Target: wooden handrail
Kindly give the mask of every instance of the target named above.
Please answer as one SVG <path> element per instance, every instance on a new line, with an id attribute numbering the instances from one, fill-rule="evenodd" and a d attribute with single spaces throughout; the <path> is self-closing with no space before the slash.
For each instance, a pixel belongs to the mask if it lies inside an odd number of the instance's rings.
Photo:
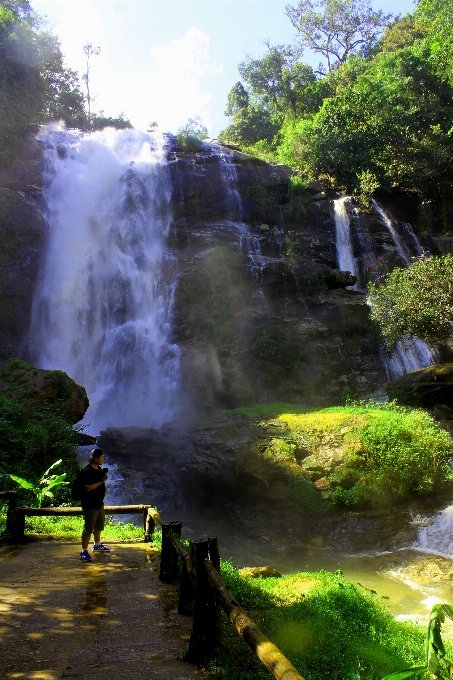
<path id="1" fill-rule="evenodd" d="M 217 571 L 209 561 L 205 561 L 204 566 L 206 570 L 208 582 L 214 590 L 219 601 L 226 614 L 227 614 L 240 637 L 244 640 L 277 680 L 304 680 L 303 678 L 289 661 L 280 651 L 261 631 L 235 599 Z"/>
<path id="2" fill-rule="evenodd" d="M 18 511 L 23 514 L 29 516 L 48 516 L 52 515 L 61 516 L 74 516 L 83 514 L 83 509 L 80 507 L 65 507 L 31 508 L 33 507 L 19 507 Z M 126 505 L 122 506 L 104 506 L 105 513 L 116 514 L 141 514 L 149 509 L 150 505 Z"/>

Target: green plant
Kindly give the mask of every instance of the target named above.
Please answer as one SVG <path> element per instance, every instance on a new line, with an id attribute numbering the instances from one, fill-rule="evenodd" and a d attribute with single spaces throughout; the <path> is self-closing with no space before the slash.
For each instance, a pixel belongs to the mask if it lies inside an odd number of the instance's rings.
<path id="1" fill-rule="evenodd" d="M 334 573 L 324 571 L 314 572 L 298 572 L 278 578 L 255 578 L 243 575 L 229 562 L 221 562 L 221 575 L 241 605 L 249 612 L 251 617 L 269 639 L 276 644 L 306 680 L 349 680 L 360 678 L 376 680 L 401 662 L 414 665 L 422 662 L 424 634 L 420 626 L 395 621 L 388 611 L 384 599 L 375 592 L 346 580 L 340 570 Z M 224 680 L 242 680 L 268 677 L 261 664 L 241 641 L 231 632 L 231 623 L 224 617 L 224 641 L 208 667 L 215 677 Z"/>
<path id="2" fill-rule="evenodd" d="M 432 673 L 437 680 L 452 680 L 453 662 L 447 658 L 445 646 L 441 634 L 441 627 L 445 620 L 445 616 L 453 620 L 453 607 L 446 604 L 437 604 L 432 607 L 426 635 L 425 644 L 426 664 L 422 666 L 416 666 L 385 676 L 382 680 L 407 680 L 410 678 L 420 678 L 425 677 L 426 672 Z"/>
<path id="3" fill-rule="evenodd" d="M 197 151 L 203 140 L 208 137 L 208 129 L 203 124 L 200 117 L 197 117 L 193 119 L 189 119 L 185 126 L 180 127 L 176 136 L 179 144 L 184 150 L 191 151 Z"/>
<path id="4" fill-rule="evenodd" d="M 388 353 L 393 351 L 397 341 L 404 337 L 416 336 L 427 341 L 445 339 L 451 335 L 451 323 L 453 319 L 453 256 L 449 254 L 440 257 L 434 256 L 415 260 L 407 269 L 395 269 L 383 280 L 368 283 L 368 303 L 371 309 L 371 317 L 379 326 Z"/>
<path id="5" fill-rule="evenodd" d="M 44 473 L 39 481 L 35 484 L 11 473 L 3 476 L 8 476 L 23 488 L 30 491 L 33 495 L 32 507 L 36 508 L 40 508 L 44 499 L 47 498 L 53 499 L 54 495 L 50 490 L 63 485 L 67 485 L 69 483 L 65 479 L 67 473 L 65 473 L 58 475 L 53 474 L 49 476 L 50 471 L 62 463 L 62 458 L 52 464 Z"/>

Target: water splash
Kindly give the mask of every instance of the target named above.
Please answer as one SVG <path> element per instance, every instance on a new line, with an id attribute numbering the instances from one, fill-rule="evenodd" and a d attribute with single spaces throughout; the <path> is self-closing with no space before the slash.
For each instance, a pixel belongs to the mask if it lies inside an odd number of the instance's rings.
<path id="1" fill-rule="evenodd" d="M 389 359 L 383 352 L 381 355 L 381 359 L 386 369 L 387 373 L 389 379 L 394 379 L 406 373 L 433 365 L 439 361 L 437 350 L 419 338 L 414 337 L 412 338 L 403 338 L 396 343 L 395 350 Z"/>
<path id="2" fill-rule="evenodd" d="M 417 539 L 411 547 L 416 550 L 441 556 L 451 559 L 453 559 L 453 505 L 449 505 L 440 514 L 436 515 L 432 523 L 419 529 Z"/>
<path id="3" fill-rule="evenodd" d="M 170 209 L 171 186 L 162 141 L 136 130 L 109 130 L 89 135 L 54 128 L 44 130 L 39 136 L 45 147 L 46 177 L 45 197 L 48 213 L 49 231 L 43 271 L 34 300 L 30 338 L 30 349 L 33 361 L 41 367 L 63 370 L 86 388 L 90 399 L 90 407 L 84 420 L 96 427 L 135 425 L 158 427 L 174 413 L 179 376 L 179 348 L 170 342 L 171 311 L 176 282 L 175 260 L 164 248 L 172 217 Z"/>

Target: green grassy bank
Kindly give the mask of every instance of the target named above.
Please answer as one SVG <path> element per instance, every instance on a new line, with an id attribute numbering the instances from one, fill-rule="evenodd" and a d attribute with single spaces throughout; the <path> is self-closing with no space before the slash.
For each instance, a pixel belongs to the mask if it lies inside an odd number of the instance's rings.
<path id="1" fill-rule="evenodd" d="M 313 411 L 309 411 L 287 404 L 269 404 L 232 411 L 259 418 L 258 435 L 252 444 L 245 447 L 238 461 L 238 466 L 267 485 L 284 482 L 293 496 L 309 510 L 323 512 L 331 511 L 338 507 L 365 507 L 399 502 L 412 496 L 428 495 L 444 486 L 453 477 L 449 461 L 453 453 L 452 444 L 448 434 L 438 426 L 430 414 L 423 410 L 402 407 L 392 402 L 362 402 Z"/>
<path id="2" fill-rule="evenodd" d="M 26 540 L 50 540 L 68 542 L 80 542 L 83 525 L 83 518 L 78 516 L 62 517 L 58 516 L 54 517 L 26 517 L 25 528 Z M 106 542 L 134 542 L 143 541 L 143 528 L 130 523 L 125 523 L 109 518 L 106 522 L 105 528 L 102 534 L 102 539 Z M 6 527 L 6 517 L 7 507 L 5 503 L 0 506 L 0 536 Z"/>
<path id="3" fill-rule="evenodd" d="M 386 674 L 423 662 L 425 630 L 423 626 L 398 622 L 388 613 L 384 598 L 345 579 L 340 570 L 334 574 L 323 571 L 311 573 L 301 572 L 277 578 L 256 578 L 241 575 L 228 561 L 222 564 L 222 577 L 240 602 L 263 632 L 270 638 L 289 659 L 306 680 L 379 680 Z M 271 677 L 248 647 L 235 634 L 229 621 L 223 616 L 223 643 L 208 666 L 214 677 L 223 680 L 264 680 Z"/>

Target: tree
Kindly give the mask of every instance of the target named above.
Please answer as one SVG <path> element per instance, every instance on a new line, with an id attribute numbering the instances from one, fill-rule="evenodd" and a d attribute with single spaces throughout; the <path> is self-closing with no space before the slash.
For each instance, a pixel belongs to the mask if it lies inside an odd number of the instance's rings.
<path id="1" fill-rule="evenodd" d="M 208 129 L 202 122 L 201 118 L 198 116 L 193 119 L 189 118 L 186 124 L 180 127 L 176 136 L 179 144 L 184 149 L 188 151 L 196 151 L 200 146 L 202 141 L 208 137 Z"/>
<path id="2" fill-rule="evenodd" d="M 100 54 L 101 48 L 99 47 L 93 47 L 91 43 L 84 45 L 83 50 L 87 57 L 87 68 L 86 72 L 82 77 L 86 84 L 87 92 L 88 118 L 88 128 L 91 129 L 91 100 L 89 84 L 90 64 L 91 56 L 98 55 Z"/>
<path id="3" fill-rule="evenodd" d="M 451 325 L 453 321 L 453 256 L 449 254 L 441 257 L 432 256 L 426 259 L 418 259 L 406 269 L 394 269 L 385 279 L 368 285 L 368 303 L 371 309 L 371 318 L 378 323 L 386 347 L 389 352 L 393 351 L 397 341 L 405 337 L 417 337 L 427 341 L 445 340 L 451 336 Z"/>
<path id="4" fill-rule="evenodd" d="M 327 62 L 327 70 L 330 72 L 346 62 L 349 56 L 360 49 L 365 52 L 369 51 L 383 29 L 391 19 L 391 15 L 384 15 L 381 9 L 377 12 L 373 11 L 370 0 L 318 0 L 314 2 L 310 0 L 301 0 L 295 8 L 289 5 L 285 8 L 287 15 L 298 32 L 298 40 L 301 48 L 307 47 L 323 55 Z"/>
<path id="5" fill-rule="evenodd" d="M 121 129 L 129 129 L 133 128 L 130 120 L 125 117 L 124 112 L 122 112 L 116 117 L 109 117 L 105 116 L 104 111 L 102 110 L 97 113 L 93 113 L 91 116 L 91 130 L 101 130 L 107 127 L 112 127 L 118 130 Z"/>

